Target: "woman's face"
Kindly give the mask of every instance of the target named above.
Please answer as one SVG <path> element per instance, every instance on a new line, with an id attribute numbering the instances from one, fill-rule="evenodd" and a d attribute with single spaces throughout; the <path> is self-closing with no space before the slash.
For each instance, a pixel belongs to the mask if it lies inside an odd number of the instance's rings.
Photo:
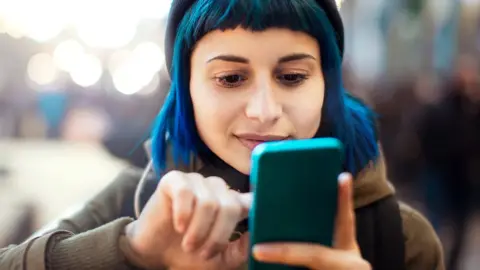
<path id="1" fill-rule="evenodd" d="M 222 31 L 217 30 L 206 35 L 197 43 L 191 57 L 191 73 L 190 88 L 197 128 L 200 136 L 207 146 L 218 156 L 227 163 L 244 174 L 250 174 L 250 159 L 253 148 L 262 142 L 279 140 L 312 138 L 319 128 L 324 97 L 324 80 L 320 63 L 320 49 L 316 40 L 306 34 L 283 29 L 271 29 L 261 32 L 253 32 L 239 28 L 234 30 Z"/>

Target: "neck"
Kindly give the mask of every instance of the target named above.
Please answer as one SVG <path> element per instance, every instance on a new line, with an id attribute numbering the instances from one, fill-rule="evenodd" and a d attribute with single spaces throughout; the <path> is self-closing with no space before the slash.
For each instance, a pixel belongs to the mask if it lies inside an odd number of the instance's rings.
<path id="1" fill-rule="evenodd" d="M 205 177 L 215 176 L 220 177 L 225 180 L 231 189 L 244 193 L 250 190 L 249 176 L 242 173 L 235 169 L 231 166 L 219 158 L 215 157 L 204 162 L 204 166 L 198 172 Z"/>

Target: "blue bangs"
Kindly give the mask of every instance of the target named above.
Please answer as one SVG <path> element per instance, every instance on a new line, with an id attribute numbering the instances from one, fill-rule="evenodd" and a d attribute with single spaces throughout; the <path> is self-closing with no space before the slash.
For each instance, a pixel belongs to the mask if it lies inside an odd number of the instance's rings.
<path id="1" fill-rule="evenodd" d="M 190 58 L 195 45 L 203 36 L 215 30 L 227 30 L 239 27 L 252 31 L 261 31 L 271 28 L 283 28 L 305 33 L 315 38 L 319 43 L 322 69 L 325 79 L 325 103 L 323 107 L 321 127 L 316 137 L 335 137 L 343 142 L 345 149 L 345 170 L 355 175 L 370 161 L 374 160 L 378 155 L 373 114 L 364 104 L 346 94 L 342 86 L 340 53 L 336 41 L 336 35 L 323 9 L 313 0 L 197 0 L 185 15 L 178 28 L 174 48 L 172 67 L 170 72 L 172 81 L 170 91 L 155 124 L 152 134 L 152 156 L 156 172 L 161 173 L 166 167 L 168 151 L 172 151 L 175 163 L 190 163 L 192 156 L 196 155 L 205 161 L 214 156 L 199 136 L 195 122 L 192 102 L 189 89 L 190 73 Z"/>
<path id="2" fill-rule="evenodd" d="M 179 47 L 179 42 L 184 42 L 184 48 L 193 49 L 196 43 L 206 34 L 215 30 L 229 30 L 239 27 L 256 32 L 265 30 L 271 28 L 283 28 L 306 33 L 313 37 L 316 37 L 321 48 L 322 67 L 325 69 L 336 68 L 340 68 L 341 62 L 339 51 L 335 41 L 335 34 L 326 14 L 314 0 L 228 0 L 224 1 L 206 0 L 198 0 L 187 13 L 179 27 L 176 39 L 175 50 Z"/>

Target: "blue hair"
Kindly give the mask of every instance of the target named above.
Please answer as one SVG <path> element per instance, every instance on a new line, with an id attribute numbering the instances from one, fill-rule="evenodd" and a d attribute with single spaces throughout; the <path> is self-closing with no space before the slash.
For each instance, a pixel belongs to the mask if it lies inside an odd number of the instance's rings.
<path id="1" fill-rule="evenodd" d="M 195 122 L 192 102 L 189 89 L 191 53 L 196 43 L 205 35 L 211 31 L 233 29 L 240 27 L 252 31 L 262 31 L 272 27 L 289 29 L 306 33 L 318 40 L 321 51 L 321 64 L 325 80 L 325 97 L 322 115 L 322 123 L 316 137 L 333 137 L 339 139 L 344 145 L 345 150 L 344 169 L 355 175 L 369 163 L 377 158 L 378 154 L 374 115 L 372 111 L 360 101 L 347 94 L 342 85 L 341 65 L 342 61 L 335 37 L 334 31 L 325 13 L 314 0 L 238 0 L 220 1 L 214 0 L 198 0 L 187 12 L 179 25 L 175 42 L 171 72 L 172 84 L 168 95 L 155 124 L 152 134 L 152 157 L 156 171 L 160 172 L 165 168 L 168 146 L 172 147 L 175 163 L 182 162 L 188 165 L 193 154 L 205 161 L 214 156 L 199 136 Z"/>

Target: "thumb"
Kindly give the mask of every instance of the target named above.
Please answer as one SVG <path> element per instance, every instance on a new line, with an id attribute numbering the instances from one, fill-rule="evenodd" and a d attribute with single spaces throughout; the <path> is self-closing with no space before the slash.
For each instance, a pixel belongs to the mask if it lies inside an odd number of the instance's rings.
<path id="1" fill-rule="evenodd" d="M 248 257 L 249 243 L 249 232 L 243 234 L 240 238 L 232 242 L 230 242 L 227 248 L 222 255 L 222 263 L 230 269 L 235 269 L 239 267 L 246 262 Z"/>
<path id="2" fill-rule="evenodd" d="M 334 240 L 334 244 L 335 248 L 345 250 L 355 250 L 357 249 L 355 220 L 355 216 L 353 202 L 353 180 L 351 175 L 347 173 L 342 173 L 339 177 L 339 185 L 338 208 L 336 220 L 336 224 Z"/>

